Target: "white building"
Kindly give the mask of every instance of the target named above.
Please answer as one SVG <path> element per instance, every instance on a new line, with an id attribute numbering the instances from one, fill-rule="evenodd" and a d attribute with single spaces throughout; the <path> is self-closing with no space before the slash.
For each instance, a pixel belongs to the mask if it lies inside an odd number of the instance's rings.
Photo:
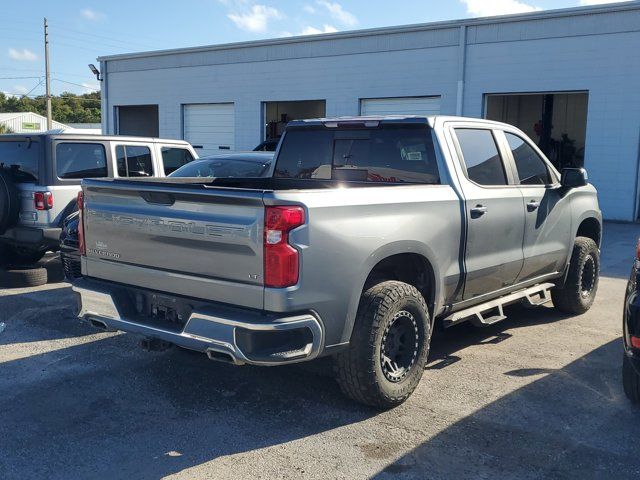
<path id="1" fill-rule="evenodd" d="M 558 165 L 585 165 L 600 194 L 601 206 L 607 218 L 630 221 L 638 218 L 638 195 L 640 123 L 640 1 L 525 14 L 300 37 L 100 57 L 103 78 L 102 116 L 104 132 L 184 138 L 205 154 L 219 151 L 251 149 L 266 138 L 277 137 L 287 119 L 377 113 L 457 114 L 508 121 L 526 131 Z"/>
<path id="2" fill-rule="evenodd" d="M 14 112 L 10 113 L 0 113 L 0 124 L 6 125 L 12 133 L 38 133 L 47 131 L 47 120 L 44 116 L 31 112 Z M 52 123 L 52 130 L 62 130 L 70 128 L 67 125 L 54 121 Z"/>

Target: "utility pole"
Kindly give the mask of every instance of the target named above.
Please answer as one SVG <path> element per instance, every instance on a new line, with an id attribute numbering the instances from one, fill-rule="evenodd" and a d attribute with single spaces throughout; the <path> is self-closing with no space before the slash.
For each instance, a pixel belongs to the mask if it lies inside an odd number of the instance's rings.
<path id="1" fill-rule="evenodd" d="M 47 130 L 52 130 L 52 117 L 51 102 L 50 79 L 49 52 L 48 29 L 48 25 L 47 20 L 48 19 L 44 18 L 44 33 L 45 55 L 46 88 L 46 98 L 47 120 Z"/>

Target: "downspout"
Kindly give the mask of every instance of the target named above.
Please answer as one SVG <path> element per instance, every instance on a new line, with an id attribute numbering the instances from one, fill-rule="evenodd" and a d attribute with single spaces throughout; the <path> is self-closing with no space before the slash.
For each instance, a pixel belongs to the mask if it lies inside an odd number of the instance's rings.
<path id="1" fill-rule="evenodd" d="M 109 114 L 108 91 L 108 82 L 107 65 L 107 61 L 102 61 L 100 70 L 102 75 L 101 102 L 101 114 L 102 132 L 106 135 L 110 133 L 109 126 Z"/>
<path id="2" fill-rule="evenodd" d="M 640 133 L 639 131 L 638 145 L 638 149 L 636 165 L 635 193 L 634 209 L 633 214 L 632 222 L 637 222 L 638 220 L 639 211 L 640 189 Z"/>
<path id="3" fill-rule="evenodd" d="M 466 55 L 466 47 L 467 25 L 460 26 L 459 41 L 458 66 L 457 96 L 456 105 L 456 116 L 463 116 L 463 110 L 465 79 Z"/>

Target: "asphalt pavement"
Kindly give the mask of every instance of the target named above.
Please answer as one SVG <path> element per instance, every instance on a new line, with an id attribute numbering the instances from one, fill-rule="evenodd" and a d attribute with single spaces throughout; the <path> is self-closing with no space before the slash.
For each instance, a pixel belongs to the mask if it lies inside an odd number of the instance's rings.
<path id="1" fill-rule="evenodd" d="M 325 360 L 312 365 L 273 368 L 239 367 L 213 362 L 202 355 L 176 349 L 151 353 L 139 349 L 137 338 L 124 334 L 100 332 L 76 321 L 74 300 L 68 283 L 58 283 L 36 288 L 0 290 L 0 321 L 5 325 L 0 334 L 0 479 L 208 478 L 237 479 L 315 478 L 438 479 L 640 478 L 640 410 L 626 401 L 621 384 L 621 317 L 624 291 L 640 231 L 640 225 L 607 223 L 602 253 L 602 275 L 596 302 L 587 314 L 570 318 L 547 306 L 529 310 L 517 305 L 507 308 L 508 320 L 484 329 L 465 324 L 435 333 L 428 367 L 416 392 L 404 405 L 383 413 L 353 403 L 341 395 Z"/>

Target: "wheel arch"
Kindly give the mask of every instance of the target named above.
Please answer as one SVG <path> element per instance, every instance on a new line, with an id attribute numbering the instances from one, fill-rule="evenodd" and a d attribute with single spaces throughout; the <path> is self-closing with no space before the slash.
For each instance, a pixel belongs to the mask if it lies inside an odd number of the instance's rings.
<path id="1" fill-rule="evenodd" d="M 574 238 L 580 236 L 591 238 L 596 244 L 600 248 L 601 244 L 602 234 L 602 224 L 600 219 L 595 216 L 588 215 L 581 219 L 578 225 Z"/>
<path id="2" fill-rule="evenodd" d="M 427 304 L 432 323 L 441 301 L 441 292 L 443 292 L 442 278 L 438 266 L 435 253 L 426 245 L 416 242 L 397 242 L 382 247 L 370 255 L 360 274 L 359 280 L 352 290 L 350 297 L 348 312 L 342 336 L 342 342 L 349 342 L 352 333 L 360 298 L 362 294 L 368 286 L 377 280 L 399 280 L 414 286 L 422 293 Z"/>

